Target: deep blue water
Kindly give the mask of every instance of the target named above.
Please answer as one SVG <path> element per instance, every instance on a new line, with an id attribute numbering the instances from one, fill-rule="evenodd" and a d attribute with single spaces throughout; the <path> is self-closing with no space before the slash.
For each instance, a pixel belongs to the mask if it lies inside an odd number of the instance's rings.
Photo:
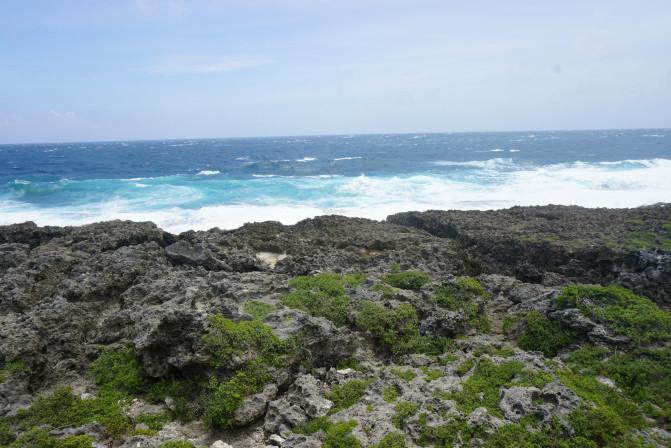
<path id="1" fill-rule="evenodd" d="M 640 130 L 381 135 L 182 140 L 14 145 L 0 145 L 0 223 L 34 220 L 41 224 L 77 224 L 112 218 L 149 219 L 170 230 L 179 231 L 191 228 L 234 227 L 248 221 L 274 219 L 289 223 L 317 214 L 334 213 L 383 219 L 387 214 L 403 210 L 438 208 L 498 208 L 507 206 L 555 203 L 595 206 L 633 206 L 671 200 L 671 129 Z"/>

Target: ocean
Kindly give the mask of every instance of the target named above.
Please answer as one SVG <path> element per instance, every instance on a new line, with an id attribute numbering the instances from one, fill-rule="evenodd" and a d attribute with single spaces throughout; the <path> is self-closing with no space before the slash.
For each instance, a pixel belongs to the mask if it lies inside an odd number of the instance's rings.
<path id="1" fill-rule="evenodd" d="M 179 232 L 191 229 L 235 228 L 247 222 L 273 220 L 289 224 L 317 215 L 332 214 L 380 219 L 400 211 L 438 209 L 496 209 L 519 205 L 570 204 L 592 207 L 630 207 L 671 201 L 671 129 L 538 132 L 354 135 L 327 136 L 98 142 L 79 143 L 0 145 L 0 224 L 6 224 L 30 220 L 42 225 L 76 225 L 110 219 L 151 220 L 168 231 Z"/>

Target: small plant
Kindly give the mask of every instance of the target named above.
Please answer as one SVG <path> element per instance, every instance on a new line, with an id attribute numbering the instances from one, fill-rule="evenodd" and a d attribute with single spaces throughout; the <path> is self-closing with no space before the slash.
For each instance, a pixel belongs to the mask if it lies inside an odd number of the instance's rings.
<path id="1" fill-rule="evenodd" d="M 397 428 L 402 429 L 405 425 L 407 420 L 414 415 L 415 415 L 418 409 L 418 405 L 407 401 L 400 401 L 395 407 L 395 413 L 392 417 L 392 422 Z"/>
<path id="2" fill-rule="evenodd" d="M 483 305 L 490 298 L 490 294 L 486 290 L 478 281 L 471 277 L 458 277 L 454 282 L 444 283 L 438 288 L 434 296 L 434 299 L 438 305 L 452 311 L 462 311 L 466 319 L 468 327 L 484 332 L 489 331 L 490 325 L 488 320 L 483 313 Z"/>
<path id="3" fill-rule="evenodd" d="M 342 422 L 332 424 L 326 431 L 325 441 L 321 448 L 361 448 L 361 443 L 351 433 L 358 423 L 354 420 Z"/>
<path id="4" fill-rule="evenodd" d="M 421 369 L 425 376 L 426 381 L 433 381 L 444 376 L 444 374 L 442 370 L 433 370 L 426 366 L 423 366 L 419 369 Z"/>
<path id="5" fill-rule="evenodd" d="M 402 370 L 397 368 L 394 368 L 390 371 L 399 378 L 404 380 L 406 381 L 410 381 L 416 378 L 417 374 L 411 369 Z"/>
<path id="6" fill-rule="evenodd" d="M 524 319 L 524 328 L 517 340 L 518 345 L 525 350 L 542 352 L 546 357 L 554 357 L 562 349 L 576 342 L 576 336 L 575 332 L 561 327 L 549 319 L 544 315 L 537 311 L 530 311 Z"/>
<path id="7" fill-rule="evenodd" d="M 163 427 L 170 419 L 169 415 L 162 413 L 152 414 L 144 413 L 146 414 L 141 414 L 135 418 L 135 424 L 141 423 L 145 424 L 150 430 L 155 431 L 160 431 Z"/>
<path id="8" fill-rule="evenodd" d="M 314 316 L 324 317 L 330 320 L 337 326 L 344 326 L 347 321 L 347 312 L 349 304 L 349 298 L 346 293 L 345 286 L 354 286 L 362 282 L 364 278 L 358 275 L 344 276 L 327 273 L 323 273 L 313 276 L 302 276 L 296 277 L 289 281 L 289 286 L 294 289 L 280 300 L 283 304 L 288 307 L 305 311 Z"/>
<path id="9" fill-rule="evenodd" d="M 7 378 L 13 375 L 27 375 L 31 373 L 31 369 L 25 362 L 18 360 L 6 363 L 4 367 L 0 371 L 0 383 L 4 382 Z"/>
<path id="10" fill-rule="evenodd" d="M 666 341 L 671 339 L 671 313 L 661 309 L 649 299 L 639 296 L 624 288 L 614 285 L 604 287 L 588 285 L 572 285 L 564 288 L 557 298 L 557 307 L 562 308 L 576 307 L 585 315 L 607 326 L 614 331 L 624 335 L 639 343 L 648 343 L 658 341 Z"/>
<path id="11" fill-rule="evenodd" d="M 460 376 L 462 376 L 469 372 L 473 367 L 475 365 L 475 361 L 473 359 L 469 358 L 465 360 L 455 369 L 455 373 Z"/>
<path id="12" fill-rule="evenodd" d="M 332 412 L 337 412 L 341 410 L 349 408 L 360 401 L 365 391 L 370 384 L 371 381 L 367 380 L 351 380 L 341 384 L 333 386 L 330 392 L 326 394 L 326 398 L 332 401 L 334 405 Z"/>
<path id="13" fill-rule="evenodd" d="M 468 414 L 479 407 L 486 407 L 492 415 L 500 416 L 500 411 L 498 410 L 499 394 L 500 387 L 507 387 L 513 384 L 512 380 L 523 371 L 523 363 L 515 361 L 510 361 L 497 365 L 486 359 L 481 359 L 477 363 L 470 377 L 462 382 L 462 389 L 460 392 L 447 394 L 445 398 L 456 400 L 457 405 L 462 412 Z"/>
<path id="14" fill-rule="evenodd" d="M 382 396 L 385 402 L 391 403 L 395 401 L 396 401 L 400 394 L 398 389 L 396 385 L 390 385 L 390 386 L 384 389 L 383 392 Z"/>
<path id="15" fill-rule="evenodd" d="M 160 448 L 196 448 L 191 442 L 184 440 L 171 440 L 173 441 L 168 441 L 162 444 Z"/>
<path id="16" fill-rule="evenodd" d="M 104 350 L 97 360 L 92 363 L 90 367 L 90 374 L 94 379 L 96 384 L 103 389 L 111 391 L 119 391 L 128 394 L 133 394 L 138 392 L 142 387 L 144 383 L 144 372 L 132 346 L 128 346 L 121 348 Z"/>
<path id="17" fill-rule="evenodd" d="M 372 448 L 406 448 L 405 437 L 403 433 L 398 432 L 394 432 L 386 435 L 382 438 L 378 444 L 372 446 Z"/>
<path id="18" fill-rule="evenodd" d="M 251 300 L 244 303 L 243 307 L 243 311 L 251 316 L 256 320 L 262 320 L 270 313 L 274 310 L 273 306 L 264 302 L 259 301 L 255 300 Z"/>
<path id="19" fill-rule="evenodd" d="M 116 438 L 127 432 L 130 428 L 130 423 L 122 409 L 129 404 L 129 400 L 121 394 L 108 391 L 101 391 L 96 398 L 84 400 L 72 394 L 71 388 L 63 388 L 48 396 L 38 397 L 32 404 L 30 408 L 18 411 L 16 419 L 22 429 L 26 429 L 43 425 L 47 427 L 56 428 L 71 426 L 79 426 L 95 422 L 105 427 L 105 432 L 109 437 Z"/>
<path id="20" fill-rule="evenodd" d="M 324 431 L 325 432 L 332 426 L 332 422 L 325 416 L 317 417 L 310 420 L 303 425 L 292 430 L 296 433 L 308 435 L 316 433 L 320 431 Z"/>
<path id="21" fill-rule="evenodd" d="M 451 341 L 446 338 L 432 338 L 419 335 L 419 320 L 415 308 L 409 304 L 402 304 L 395 309 L 388 310 L 369 301 L 363 301 L 355 318 L 355 323 L 361 330 L 368 331 L 382 348 L 395 356 L 412 353 L 440 354 L 450 348 Z"/>
<path id="22" fill-rule="evenodd" d="M 383 277 L 383 282 L 394 287 L 407 290 L 419 291 L 423 285 L 431 281 L 430 277 L 423 271 L 416 270 L 414 271 L 392 272 Z"/>

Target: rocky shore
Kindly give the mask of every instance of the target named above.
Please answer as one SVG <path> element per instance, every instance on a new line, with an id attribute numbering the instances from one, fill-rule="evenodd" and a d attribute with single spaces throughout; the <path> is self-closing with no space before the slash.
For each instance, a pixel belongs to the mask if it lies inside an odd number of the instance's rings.
<path id="1" fill-rule="evenodd" d="M 400 213 L 383 222 L 326 215 L 287 226 L 274 222 L 250 224 L 229 232 L 217 229 L 172 235 L 149 223 L 110 221 L 78 227 L 39 227 L 31 222 L 0 227 L 0 447 L 296 448 L 338 447 L 671 447 L 671 203 L 633 209 L 589 209 L 559 206 L 519 207 L 498 211 L 437 211 Z"/>

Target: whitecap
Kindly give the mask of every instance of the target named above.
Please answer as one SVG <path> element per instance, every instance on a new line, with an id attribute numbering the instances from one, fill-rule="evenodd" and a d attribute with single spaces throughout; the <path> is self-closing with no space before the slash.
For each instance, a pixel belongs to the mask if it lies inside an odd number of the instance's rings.
<path id="1" fill-rule="evenodd" d="M 512 153 L 516 152 L 520 152 L 520 150 L 516 149 L 509 149 L 509 152 L 513 152 Z"/>
<path id="2" fill-rule="evenodd" d="M 499 148 L 495 148 L 497 149 L 493 149 L 488 152 L 504 152 L 504 150 Z"/>
<path id="3" fill-rule="evenodd" d="M 347 157 L 343 157 L 335 158 L 332 160 L 336 161 L 351 160 L 359 159 L 361 159 L 364 157 L 358 156 L 349 156 Z"/>
<path id="4" fill-rule="evenodd" d="M 654 138 L 663 138 L 666 136 L 662 134 L 643 134 L 643 137 Z"/>
<path id="5" fill-rule="evenodd" d="M 211 176 L 215 175 L 220 174 L 220 171 L 216 170 L 203 170 L 201 171 L 200 171 L 195 175 L 200 176 Z"/>
<path id="6" fill-rule="evenodd" d="M 309 162 L 314 161 L 317 159 L 313 157 L 304 157 L 300 159 L 295 160 L 297 161 L 295 162 Z"/>

